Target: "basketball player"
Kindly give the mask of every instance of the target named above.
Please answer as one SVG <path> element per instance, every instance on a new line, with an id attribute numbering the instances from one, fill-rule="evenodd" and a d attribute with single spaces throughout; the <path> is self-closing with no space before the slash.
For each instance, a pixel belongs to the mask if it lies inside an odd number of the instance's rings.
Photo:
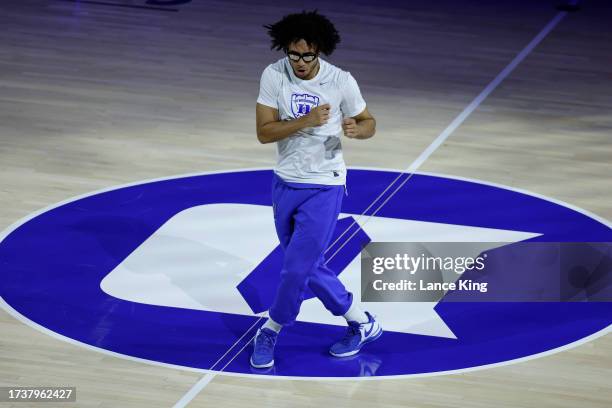
<path id="1" fill-rule="evenodd" d="M 329 56 L 340 41 L 339 33 L 328 19 L 315 10 L 286 16 L 274 24 L 265 26 L 272 39 L 272 48 L 281 49 L 287 55 L 266 67 L 262 74 L 256 108 L 257 139 L 262 143 L 276 143 L 278 154 L 272 188 L 274 222 L 284 255 L 279 285 L 266 322 L 257 332 L 250 364 L 257 368 L 266 368 L 274 365 L 274 347 L 281 328 L 294 322 L 299 312 L 306 288 L 310 289 L 332 314 L 346 317 L 348 329 L 344 338 L 332 345 L 329 351 L 333 356 L 342 357 L 357 354 L 363 345 L 377 339 L 382 333 L 382 328 L 372 315 L 359 309 L 358 303 L 333 272 L 325 264 L 324 253 L 331 241 L 346 189 L 346 170 L 341 147 L 341 136 L 357 139 L 367 139 L 375 134 L 375 120 L 368 110 L 353 76 L 321 58 L 321 53 Z"/>

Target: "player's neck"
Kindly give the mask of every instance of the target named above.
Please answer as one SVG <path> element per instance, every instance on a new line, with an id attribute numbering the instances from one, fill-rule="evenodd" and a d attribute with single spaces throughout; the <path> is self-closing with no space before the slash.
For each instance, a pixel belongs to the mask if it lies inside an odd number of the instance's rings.
<path id="1" fill-rule="evenodd" d="M 317 64 L 315 68 L 311 74 L 307 77 L 303 79 L 305 80 L 310 80 L 314 78 L 318 73 L 320 68 L 320 64 L 318 58 L 317 60 Z"/>

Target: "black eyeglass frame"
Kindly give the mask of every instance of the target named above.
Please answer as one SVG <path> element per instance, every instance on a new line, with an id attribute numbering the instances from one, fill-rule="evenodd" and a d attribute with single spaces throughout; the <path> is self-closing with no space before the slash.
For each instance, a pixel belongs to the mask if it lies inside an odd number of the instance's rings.
<path id="1" fill-rule="evenodd" d="M 299 53 L 294 51 L 286 51 L 286 53 L 289 59 L 294 62 L 299 62 L 301 58 L 302 59 L 303 59 L 305 63 L 309 63 L 314 61 L 318 58 L 318 53 L 313 53 L 309 52 L 302 54 Z M 307 60 L 308 56 L 313 58 L 311 60 Z M 296 59 L 292 58 L 292 56 L 298 58 Z"/>

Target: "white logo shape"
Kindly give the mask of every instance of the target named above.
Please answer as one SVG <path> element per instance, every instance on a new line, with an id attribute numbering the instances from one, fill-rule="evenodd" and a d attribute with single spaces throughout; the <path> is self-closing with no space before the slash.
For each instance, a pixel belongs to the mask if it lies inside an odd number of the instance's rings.
<path id="1" fill-rule="evenodd" d="M 101 287 L 107 294 L 124 300 L 147 304 L 247 315 L 254 315 L 236 287 L 279 243 L 274 229 L 272 208 L 268 206 L 244 204 L 208 204 L 187 209 L 173 216 L 102 280 Z M 540 235 L 535 233 L 416 221 L 382 217 L 364 217 L 359 218 L 359 223 L 373 242 L 483 242 L 483 248 L 477 248 L 479 252 L 491 249 L 491 242 L 517 242 Z M 434 310 L 435 302 L 362 303 L 362 308 L 377 316 L 385 330 L 450 338 L 457 338 Z M 317 299 L 305 300 L 297 320 L 343 326 L 346 324 L 343 318 L 331 315 Z M 361 292 L 360 261 L 357 255 L 339 276 L 346 287 L 358 297 Z M 340 218 L 353 215 L 357 220 L 359 214 L 341 214 Z"/>

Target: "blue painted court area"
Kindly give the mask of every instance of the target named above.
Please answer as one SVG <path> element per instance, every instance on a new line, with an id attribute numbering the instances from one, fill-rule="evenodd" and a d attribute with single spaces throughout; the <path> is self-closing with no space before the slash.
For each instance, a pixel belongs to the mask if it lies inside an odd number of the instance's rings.
<path id="1" fill-rule="evenodd" d="M 199 175 L 145 183 L 94 194 L 50 209 L 15 228 L 0 243 L 0 295 L 9 306 L 25 318 L 61 335 L 95 347 L 147 360 L 203 369 L 226 367 L 225 372 L 314 377 L 380 376 L 430 373 L 475 367 L 524 357 L 561 347 L 602 330 L 612 324 L 612 302 L 555 302 L 527 303 L 441 302 L 434 308 L 458 339 L 386 331 L 378 341 L 366 347 L 361 354 L 347 359 L 338 359 L 327 355 L 328 346 L 344 334 L 343 327 L 315 323 L 299 322 L 281 332 L 276 353 L 276 367 L 270 371 L 251 369 L 248 361 L 250 346 L 236 356 L 244 340 L 225 359 L 218 361 L 259 318 L 253 314 L 265 310 L 271 292 L 264 282 L 274 282 L 275 275 L 260 265 L 242 288 L 235 288 L 255 312 L 250 315 L 155 305 L 123 300 L 108 294 L 99 287 L 103 279 L 172 217 L 186 209 L 209 204 L 226 203 L 271 206 L 272 170 L 251 170 Z M 532 232 L 542 234 L 533 240 L 556 242 L 612 242 L 612 231 L 609 226 L 578 211 L 540 198 L 503 188 L 445 177 L 417 174 L 377 213 L 379 217 Z M 348 174 L 348 195 L 344 200 L 342 213 L 359 215 L 397 176 L 397 172 L 351 169 Z M 354 245 L 347 245 L 332 268 L 342 268 L 359 253 Z M 272 250 L 263 265 L 277 265 L 280 255 Z M 241 214 L 237 213 L 223 223 L 241 223 Z M 346 221 L 338 223 L 337 236 L 348 226 Z M 357 234 L 355 238 L 367 243 L 367 234 Z M 201 279 L 207 280 L 207 268 L 202 268 Z M 210 268 L 216 268 L 212 258 Z"/>

